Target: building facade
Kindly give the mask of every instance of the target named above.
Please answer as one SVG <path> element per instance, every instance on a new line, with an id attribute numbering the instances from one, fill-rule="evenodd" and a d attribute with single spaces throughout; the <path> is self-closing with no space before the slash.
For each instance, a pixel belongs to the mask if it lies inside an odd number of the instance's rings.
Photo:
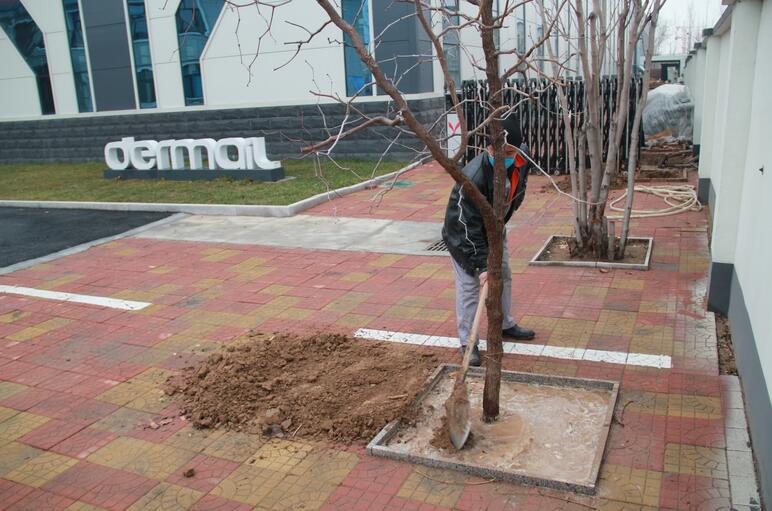
<path id="1" fill-rule="evenodd" d="M 329 97 L 366 103 L 371 111 L 388 111 L 391 103 L 383 91 L 371 84 L 372 77 L 342 32 L 331 24 L 322 27 L 327 15 L 314 0 L 294 0 L 273 10 L 265 4 L 219 0 L 0 0 L 0 161 L 35 161 L 99 159 L 104 142 L 126 136 L 221 137 L 261 131 L 278 157 L 298 150 L 287 140 L 335 124 L 346 112 Z M 442 111 L 446 84 L 434 48 L 414 13 L 414 4 L 381 0 L 342 0 L 339 4 L 342 17 L 353 24 L 384 71 L 430 123 L 436 121 Z M 450 31 L 442 38 L 443 51 L 456 82 L 485 77 L 476 67 L 484 63 L 479 36 L 474 28 Z M 525 52 L 544 34 L 543 22 L 535 4 L 518 7 L 495 35 L 499 47 Z M 564 76 L 581 76 L 575 50 L 576 29 L 566 8 L 551 43 L 555 56 L 564 63 Z M 380 153 L 389 130 L 373 130 L 361 156 Z M 305 113 L 312 116 L 318 104 L 330 118 L 319 122 L 292 113 L 295 106 L 313 107 Z M 456 0 L 436 0 L 462 16 L 469 6 Z M 434 15 L 432 22 L 437 31 L 458 20 Z M 499 57 L 502 68 L 514 65 L 517 57 L 513 54 Z M 299 48 L 297 43 L 321 28 L 311 42 Z M 548 8 L 556 9 L 560 1 L 545 0 Z M 508 3 L 498 0 L 493 4 L 496 12 Z M 549 73 L 551 67 L 540 61 L 537 65 Z M 547 57 L 543 47 L 533 57 Z M 287 137 L 279 136 L 281 130 L 293 130 Z M 407 156 L 396 148 L 393 156 Z"/>
<path id="2" fill-rule="evenodd" d="M 709 207 L 711 222 L 711 263 L 708 290 L 708 308 L 729 316 L 738 369 L 743 387 L 753 449 L 757 459 L 763 497 L 768 505 L 772 500 L 772 437 L 769 433 L 772 414 L 772 301 L 769 291 L 772 281 L 769 259 L 772 252 L 772 200 L 772 145 L 768 142 L 772 128 L 772 99 L 767 88 L 772 76 L 768 58 L 772 51 L 772 0 L 724 0 L 729 6 L 714 28 L 705 31 L 703 40 L 697 43 L 687 59 L 684 78 L 695 99 L 694 143 L 699 145 L 699 200 Z"/>

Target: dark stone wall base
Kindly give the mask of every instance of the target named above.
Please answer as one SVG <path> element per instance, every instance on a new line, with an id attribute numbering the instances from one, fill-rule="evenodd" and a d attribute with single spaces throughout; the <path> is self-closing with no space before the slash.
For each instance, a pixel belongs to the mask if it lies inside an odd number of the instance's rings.
<path id="1" fill-rule="evenodd" d="M 692 148 L 693 150 L 693 156 L 699 158 L 700 152 L 700 144 L 694 144 Z"/>
<path id="2" fill-rule="evenodd" d="M 23 121 L 0 122 L 0 163 L 104 161 L 104 148 L 107 143 L 126 137 L 156 140 L 194 138 L 265 137 L 268 158 L 274 160 L 302 157 L 300 149 L 328 138 L 345 117 L 345 106 L 337 104 L 226 109 L 194 110 L 175 112 L 161 112 L 145 111 L 136 114 L 96 115 Z M 384 153 L 398 133 L 397 129 L 381 126 L 363 130 L 338 142 L 331 156 L 342 159 L 377 159 Z M 425 126 L 444 126 L 444 122 L 436 123 L 445 110 L 445 97 L 413 100 L 408 102 L 417 119 Z M 383 157 L 387 160 L 411 161 L 424 147 L 416 138 L 402 135 Z M 354 104 L 367 115 L 395 117 L 394 103 L 387 100 Z"/>
<path id="3" fill-rule="evenodd" d="M 106 169 L 103 174 L 104 178 L 111 179 L 119 178 L 124 179 L 160 179 L 185 181 L 202 180 L 211 180 L 223 177 L 227 177 L 239 180 L 244 179 L 248 179 L 256 181 L 278 181 L 285 177 L 283 166 L 275 169 L 237 170 L 210 170 L 208 169 L 161 170 L 154 169 L 150 170 L 137 170 L 133 169 L 121 170 Z"/>
<path id="4" fill-rule="evenodd" d="M 710 202 L 710 196 L 711 182 L 710 178 L 699 178 L 697 189 L 698 199 L 704 206 Z"/>
<path id="5" fill-rule="evenodd" d="M 732 280 L 733 274 L 733 264 L 729 263 L 721 263 L 713 262 L 710 269 L 708 287 L 708 310 L 726 315 L 728 314 Z"/>
<path id="6" fill-rule="evenodd" d="M 746 412 L 754 454 L 757 460 L 760 479 L 760 493 L 764 502 L 772 504 L 772 437 L 769 424 L 772 417 L 772 406 L 758 351 L 757 344 L 768 340 L 755 338 L 741 286 L 736 273 L 733 272 L 731 280 L 731 297 L 729 301 L 729 318 L 735 355 L 744 395 Z"/>

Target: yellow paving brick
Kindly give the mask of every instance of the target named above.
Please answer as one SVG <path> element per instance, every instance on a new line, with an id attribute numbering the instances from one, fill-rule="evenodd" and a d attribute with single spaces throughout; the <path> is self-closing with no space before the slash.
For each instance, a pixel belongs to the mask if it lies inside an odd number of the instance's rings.
<path id="1" fill-rule="evenodd" d="M 265 442 L 258 436 L 245 433 L 235 432 L 225 432 L 204 449 L 203 453 L 212 456 L 223 458 L 241 463 L 251 457 Z"/>
<path id="2" fill-rule="evenodd" d="M 6 381 L 0 381 L 0 400 L 3 400 L 27 389 L 28 387 L 22 384 Z"/>
<path id="3" fill-rule="evenodd" d="M 145 383 L 149 385 L 163 385 L 169 378 L 177 373 L 173 371 L 166 369 L 156 367 L 152 367 L 148 369 L 130 379 L 129 381 Z"/>
<path id="4" fill-rule="evenodd" d="M 76 459 L 51 452 L 45 452 L 4 475 L 5 478 L 19 483 L 34 487 L 39 487 L 51 480 L 77 463 Z"/>
<path id="5" fill-rule="evenodd" d="M 465 483 L 467 479 L 465 475 L 447 470 L 435 469 L 423 467 L 419 470 L 414 468 L 399 490 L 396 496 L 432 505 L 453 508 L 463 492 Z"/>
<path id="6" fill-rule="evenodd" d="M 12 323 L 28 316 L 32 313 L 28 311 L 24 311 L 16 310 L 0 315 L 0 323 Z"/>
<path id="7" fill-rule="evenodd" d="M 440 264 L 434 263 L 422 263 L 417 266 L 409 271 L 404 277 L 407 278 L 428 278 L 432 276 L 432 275 L 445 266 Z"/>
<path id="8" fill-rule="evenodd" d="M 419 317 L 419 313 L 420 309 L 414 306 L 398 305 L 393 305 L 386 310 L 383 315 L 385 318 L 394 319 L 414 319 Z"/>
<path id="9" fill-rule="evenodd" d="M 725 451 L 721 449 L 692 445 L 669 443 L 665 445 L 664 470 L 668 472 L 678 473 L 723 479 L 727 479 L 727 462 Z"/>
<path id="10" fill-rule="evenodd" d="M 668 396 L 668 407 L 667 414 L 671 416 L 684 417 L 698 419 L 706 419 L 711 420 L 723 418 L 723 412 L 720 398 L 707 396 L 672 394 Z"/>
<path id="11" fill-rule="evenodd" d="M 259 468 L 264 468 L 276 472 L 288 473 L 310 453 L 314 449 L 312 445 L 299 442 L 293 442 L 281 439 L 272 439 L 258 449 L 256 453 L 247 460 L 246 464 Z"/>
<path id="12" fill-rule="evenodd" d="M 450 318 L 453 313 L 447 310 L 435 309 L 424 308 L 420 310 L 419 316 L 422 320 L 440 323 L 444 323 Z"/>
<path id="13" fill-rule="evenodd" d="M 21 412 L 10 408 L 0 406 L 0 424 Z M 5 383 L 11 383 L 9 382 L 2 382 Z"/>
<path id="14" fill-rule="evenodd" d="M 261 293 L 279 295 L 283 295 L 292 290 L 293 288 L 289 286 L 282 285 L 274 284 L 260 290 Z"/>
<path id="15" fill-rule="evenodd" d="M 170 403 L 168 395 L 160 388 L 153 388 L 125 404 L 125 406 L 129 408 L 148 412 L 157 413 L 168 407 Z"/>
<path id="16" fill-rule="evenodd" d="M 45 451 L 17 442 L 11 441 L 4 444 L 0 449 L 0 476 L 3 476 L 38 456 L 42 455 Z"/>
<path id="17" fill-rule="evenodd" d="M 676 311 L 676 301 L 648 301 L 644 300 L 640 302 L 639 311 L 647 313 L 667 313 L 674 314 Z"/>
<path id="18" fill-rule="evenodd" d="M 362 314 L 358 314 L 348 313 L 339 318 L 336 322 L 336 324 L 344 326 L 355 327 L 362 327 L 368 324 L 376 318 L 375 316 L 371 316 Z"/>
<path id="19" fill-rule="evenodd" d="M 618 289 L 641 290 L 644 288 L 645 281 L 641 279 L 635 279 L 615 276 L 612 281 L 610 287 Z"/>
<path id="20" fill-rule="evenodd" d="M 139 249 L 133 248 L 125 248 L 127 249 L 123 249 L 115 251 L 114 252 L 115 255 L 124 256 L 131 256 L 136 255 L 140 253 Z"/>
<path id="21" fill-rule="evenodd" d="M 104 509 L 106 508 L 99 507 L 79 501 L 76 501 L 66 508 L 65 507 L 65 511 L 108 511 Z"/>
<path id="22" fill-rule="evenodd" d="M 612 500 L 649 506 L 659 506 L 662 478 L 662 473 L 649 470 L 639 469 L 618 465 L 606 464 L 601 467 L 601 472 L 598 487 L 598 495 Z"/>
<path id="23" fill-rule="evenodd" d="M 39 288 L 44 289 L 50 290 L 67 284 L 78 280 L 84 276 L 80 274 L 69 274 L 58 278 L 46 281 L 38 285 Z"/>
<path id="24" fill-rule="evenodd" d="M 238 272 L 238 276 L 232 280 L 238 282 L 252 282 L 261 277 L 276 271 L 276 268 L 268 267 L 260 267 L 247 270 L 243 270 Z M 233 270 L 232 266 L 229 270 Z"/>
<path id="25" fill-rule="evenodd" d="M 391 254 L 385 254 L 380 256 L 376 259 L 368 263 L 370 267 L 371 266 L 383 268 L 388 267 L 401 260 L 406 256 L 401 255 Z"/>
<path id="26" fill-rule="evenodd" d="M 129 507 L 127 511 L 184 511 L 188 509 L 204 495 L 203 493 L 189 488 L 166 483 L 161 483 Z"/>
<path id="27" fill-rule="evenodd" d="M 28 327 L 13 333 L 4 338 L 11 341 L 22 342 L 27 341 L 35 338 L 47 333 L 47 330 L 42 329 L 35 327 Z"/>
<path id="28" fill-rule="evenodd" d="M 586 348 L 592 334 L 596 322 L 591 321 L 561 318 L 557 318 L 549 337 L 548 345 L 578 348 Z"/>
<path id="29" fill-rule="evenodd" d="M 632 335 L 635 325 L 637 313 L 633 312 L 629 312 L 602 310 L 598 320 L 595 325 L 593 333 L 601 335 Z"/>
<path id="30" fill-rule="evenodd" d="M 95 399 L 102 401 L 111 403 L 119 406 L 123 406 L 152 390 L 152 385 L 139 381 L 127 381 L 117 385 L 98 395 Z"/>
<path id="31" fill-rule="evenodd" d="M 367 280 L 373 276 L 373 275 L 369 273 L 359 272 L 351 272 L 347 273 L 341 277 L 341 280 L 345 282 L 363 282 Z"/>
<path id="32" fill-rule="evenodd" d="M 201 429 L 194 428 L 192 425 L 187 425 L 166 440 L 164 444 L 173 446 L 193 451 L 202 451 L 225 433 L 219 430 Z"/>
<path id="33" fill-rule="evenodd" d="M 171 266 L 165 265 L 161 265 L 163 266 L 158 266 L 147 271 L 149 273 L 161 275 L 171 273 L 177 270 L 178 268 Z"/>
<path id="34" fill-rule="evenodd" d="M 215 488 L 211 492 L 212 495 L 219 496 L 228 499 L 234 500 L 252 505 L 256 505 L 268 495 L 286 476 L 286 474 L 248 465 L 241 465 Z"/>
<path id="35" fill-rule="evenodd" d="M 427 305 L 432 302 L 432 298 L 428 297 L 420 296 L 405 296 L 400 299 L 396 304 L 401 306 L 418 307 L 422 307 Z"/>
<path id="36" fill-rule="evenodd" d="M 588 286 L 577 286 L 574 291 L 574 296 L 585 296 L 598 297 L 603 298 L 607 296 L 608 288 L 604 287 Z"/>
<path id="37" fill-rule="evenodd" d="M 224 280 L 220 279 L 205 278 L 197 281 L 190 286 L 199 289 L 206 289 L 223 284 Z"/>
<path id="38" fill-rule="evenodd" d="M 130 471 L 149 478 L 162 480 L 170 475 L 195 456 L 194 452 L 167 445 L 154 443 L 127 437 L 119 437 L 111 442 L 88 457 L 88 461 L 101 464 L 115 468 Z"/>
<path id="39" fill-rule="evenodd" d="M 223 249 L 225 250 L 220 250 L 206 257 L 202 258 L 202 261 L 213 262 L 217 262 L 226 260 L 230 258 L 241 254 L 242 252 L 237 250 Z"/>
<path id="40" fill-rule="evenodd" d="M 279 307 L 284 308 L 291 307 L 304 300 L 300 297 L 290 296 L 279 296 L 266 303 L 263 307 Z"/>
<path id="41" fill-rule="evenodd" d="M 595 503 L 594 509 L 597 511 L 657 511 L 658 507 L 645 506 L 610 500 L 605 499 L 601 499 Z"/>
<path id="42" fill-rule="evenodd" d="M 230 267 L 228 271 L 240 273 L 248 272 L 253 270 L 257 267 L 264 265 L 267 261 L 267 259 L 260 257 L 251 257 L 237 264 Z"/>
<path id="43" fill-rule="evenodd" d="M 51 420 L 47 417 L 37 415 L 26 412 L 21 412 L 0 423 L 0 437 L 9 440 L 15 440 L 25 435 L 33 430 Z"/>

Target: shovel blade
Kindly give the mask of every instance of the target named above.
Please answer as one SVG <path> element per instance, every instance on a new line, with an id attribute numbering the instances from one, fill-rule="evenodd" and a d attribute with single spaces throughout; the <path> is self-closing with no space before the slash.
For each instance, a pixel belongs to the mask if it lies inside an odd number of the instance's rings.
<path id="1" fill-rule="evenodd" d="M 448 432 L 452 443 L 456 449 L 461 449 L 468 439 L 471 429 L 470 405 L 466 386 L 463 381 L 459 381 L 455 387 L 450 399 L 445 404 L 447 419 Z"/>

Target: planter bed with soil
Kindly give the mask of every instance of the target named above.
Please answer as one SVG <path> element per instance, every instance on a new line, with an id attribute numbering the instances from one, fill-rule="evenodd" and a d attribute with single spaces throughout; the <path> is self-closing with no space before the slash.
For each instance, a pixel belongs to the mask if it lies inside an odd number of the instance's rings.
<path id="1" fill-rule="evenodd" d="M 648 237 L 639 238 L 633 237 L 628 238 L 625 257 L 616 261 L 600 260 L 590 256 L 580 257 L 572 257 L 569 250 L 569 242 L 572 238 L 568 236 L 551 235 L 528 264 L 536 266 L 558 266 L 587 267 L 611 269 L 649 270 L 654 238 Z"/>

